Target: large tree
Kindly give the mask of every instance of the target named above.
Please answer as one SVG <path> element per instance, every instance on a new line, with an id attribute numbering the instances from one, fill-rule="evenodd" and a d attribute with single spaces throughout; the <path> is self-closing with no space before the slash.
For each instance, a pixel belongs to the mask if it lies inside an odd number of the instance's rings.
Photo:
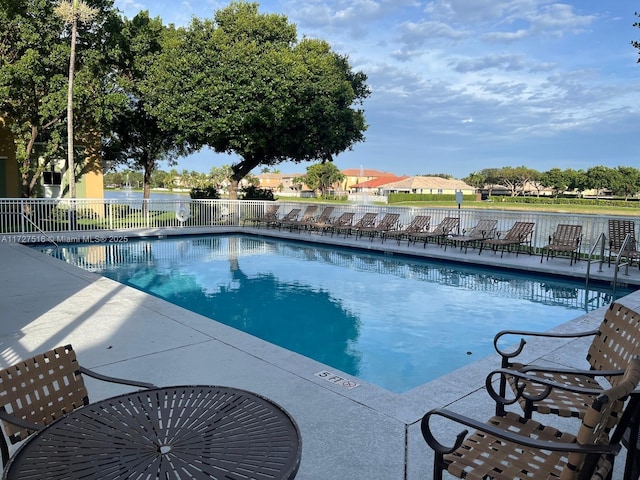
<path id="1" fill-rule="evenodd" d="M 71 32 L 64 29 L 64 22 L 54 11 L 57 2 L 38 0 L 4 0 L 0 5 L 0 116 L 6 120 L 14 139 L 21 178 L 23 197 L 34 197 L 40 176 L 48 163 L 66 156 L 65 140 L 67 132 L 65 119 L 67 110 L 69 64 L 71 43 L 67 37 Z M 90 24 L 78 24 L 78 38 L 75 67 L 74 99 L 76 107 L 73 121 L 77 127 L 76 139 L 86 144 L 95 138 L 101 127 L 101 119 L 110 112 L 109 101 L 105 95 L 110 78 L 107 74 L 110 62 L 109 56 L 112 49 L 111 32 L 116 13 L 110 0 L 93 0 L 85 2 L 97 11 L 95 20 Z"/>
<path id="2" fill-rule="evenodd" d="M 274 165 L 284 161 L 331 161 L 334 156 L 363 140 L 366 127 L 363 110 L 355 108 L 369 95 L 365 74 L 352 71 L 347 58 L 332 51 L 327 42 L 310 39 L 297 40 L 296 28 L 283 15 L 259 14 L 257 3 L 233 2 L 227 7 L 216 12 L 214 21 L 194 19 L 188 28 L 179 30 L 177 37 L 169 39 L 155 66 L 153 76 L 146 85 L 145 93 L 153 102 L 152 111 L 166 128 L 176 128 L 184 141 L 196 148 L 208 146 L 219 152 L 235 153 L 241 158 L 233 167 L 229 197 L 236 198 L 238 184 L 254 167 Z"/>
<path id="3" fill-rule="evenodd" d="M 143 200 L 150 198 L 152 175 L 157 168 L 159 161 L 167 161 L 172 164 L 178 156 L 188 153 L 187 144 L 179 141 L 175 129 L 161 127 L 157 118 L 149 111 L 147 102 L 141 87 L 155 58 L 162 50 L 163 35 L 171 35 L 170 31 L 165 29 L 160 18 L 151 19 L 147 11 L 143 11 L 133 18 L 124 20 L 121 33 L 120 54 L 117 64 L 117 85 L 127 100 L 114 111 L 103 138 L 105 156 L 111 165 L 126 163 L 130 168 L 143 171 Z M 147 203 L 143 202 L 143 212 L 146 212 Z"/>
<path id="4" fill-rule="evenodd" d="M 328 191 L 341 182 L 345 177 L 333 163 L 327 162 L 315 164 L 308 167 L 306 176 L 304 178 L 304 183 L 310 188 L 314 190 L 319 190 L 322 197 L 326 196 Z"/>

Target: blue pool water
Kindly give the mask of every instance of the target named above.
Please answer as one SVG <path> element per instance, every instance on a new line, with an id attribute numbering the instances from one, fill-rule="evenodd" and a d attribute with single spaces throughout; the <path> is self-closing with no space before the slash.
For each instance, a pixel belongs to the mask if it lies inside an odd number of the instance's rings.
<path id="1" fill-rule="evenodd" d="M 610 302 L 611 290 L 595 287 L 586 290 L 583 283 L 458 265 L 292 242 L 236 235 L 134 240 L 123 243 L 80 245 L 62 245 L 57 249 L 38 247 L 52 255 L 122 283 L 129 285 L 303 355 L 394 392 L 404 392 L 492 353 L 494 334 L 504 328 L 546 330 Z M 617 297 L 631 292 L 617 289 Z"/>

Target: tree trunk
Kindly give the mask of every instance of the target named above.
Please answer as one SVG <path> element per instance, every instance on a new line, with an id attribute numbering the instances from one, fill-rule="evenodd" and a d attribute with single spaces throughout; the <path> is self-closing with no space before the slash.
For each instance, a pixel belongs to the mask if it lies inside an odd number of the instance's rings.
<path id="1" fill-rule="evenodd" d="M 75 51 L 77 31 L 77 21 L 75 15 L 72 24 L 72 28 L 69 71 L 68 88 L 67 121 L 67 141 L 69 178 L 68 176 L 69 194 L 70 198 L 75 199 L 76 195 L 75 169 L 74 154 L 74 138 L 73 115 L 73 86 L 75 66 Z M 72 202 L 71 208 L 76 208 Z"/>
<path id="2" fill-rule="evenodd" d="M 144 166 L 143 183 L 143 192 L 142 215 L 146 216 L 148 212 L 148 201 L 150 197 L 150 186 L 152 174 L 155 167 L 155 162 L 143 162 L 145 167 Z"/>

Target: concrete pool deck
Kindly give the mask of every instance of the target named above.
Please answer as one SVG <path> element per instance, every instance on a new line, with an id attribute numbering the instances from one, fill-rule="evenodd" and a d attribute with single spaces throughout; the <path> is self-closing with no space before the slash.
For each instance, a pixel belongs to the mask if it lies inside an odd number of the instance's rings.
<path id="1" fill-rule="evenodd" d="M 18 244 L 0 242 L 0 261 L 3 266 L 0 276 L 2 321 L 0 325 L 1 367 L 50 348 L 69 343 L 73 344 L 81 364 L 107 374 L 143 380 L 159 385 L 207 384 L 228 385 L 260 393 L 283 406 L 295 419 L 300 429 L 303 445 L 301 464 L 297 479 L 324 479 L 328 478 L 410 480 L 431 478 L 432 453 L 420 435 L 419 420 L 431 408 L 444 406 L 482 420 L 491 415 L 493 404 L 483 387 L 486 374 L 499 366 L 498 356 L 493 355 L 403 394 L 395 394 L 335 371 L 337 375 L 361 384 L 350 389 L 341 382 L 320 377 L 318 373 L 331 368 L 136 290 L 65 263 Z M 433 245 L 412 247 L 385 241 L 383 249 L 389 254 L 413 254 L 472 263 L 560 274 L 585 278 L 586 265 L 584 261 L 570 267 L 568 259 L 561 257 L 540 263 L 540 256 L 505 254 L 504 259 L 490 251 L 470 250 L 466 253 Z M 530 342 L 525 361 L 584 367 L 586 347 L 590 339 Z M 381 248 L 380 241 L 359 240 L 249 228 L 219 228 L 215 232 L 245 232 L 366 248 Z M 580 331 L 597 327 L 603 317 L 606 305 L 558 327 L 557 331 Z M 91 399 L 95 400 L 131 390 L 126 387 L 88 380 Z M 620 281 L 640 285 L 640 272 L 637 266 L 629 270 L 630 277 L 620 274 Z M 619 300 L 628 307 L 640 310 L 640 292 Z M 612 278 L 612 270 L 605 265 L 602 274 L 593 265 L 593 278 L 604 280 Z M 200 233 L 194 230 L 177 230 L 145 234 Z M 459 427 L 453 431 L 443 430 L 443 435 L 459 432 Z M 573 428 L 572 420 L 564 420 L 568 428 Z M 620 471 L 623 461 L 619 459 L 616 469 Z"/>

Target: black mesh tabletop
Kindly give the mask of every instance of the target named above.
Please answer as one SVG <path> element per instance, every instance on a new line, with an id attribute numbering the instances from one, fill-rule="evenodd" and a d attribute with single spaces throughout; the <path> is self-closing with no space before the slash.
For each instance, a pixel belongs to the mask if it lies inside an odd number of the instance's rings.
<path id="1" fill-rule="evenodd" d="M 184 386 L 145 390 L 97 402 L 72 412 L 31 437 L 11 459 L 6 467 L 3 478 L 24 480 L 87 479 L 243 479 L 293 479 L 298 469 L 302 442 L 296 424 L 281 407 L 258 395 L 234 388 L 211 386 Z"/>

